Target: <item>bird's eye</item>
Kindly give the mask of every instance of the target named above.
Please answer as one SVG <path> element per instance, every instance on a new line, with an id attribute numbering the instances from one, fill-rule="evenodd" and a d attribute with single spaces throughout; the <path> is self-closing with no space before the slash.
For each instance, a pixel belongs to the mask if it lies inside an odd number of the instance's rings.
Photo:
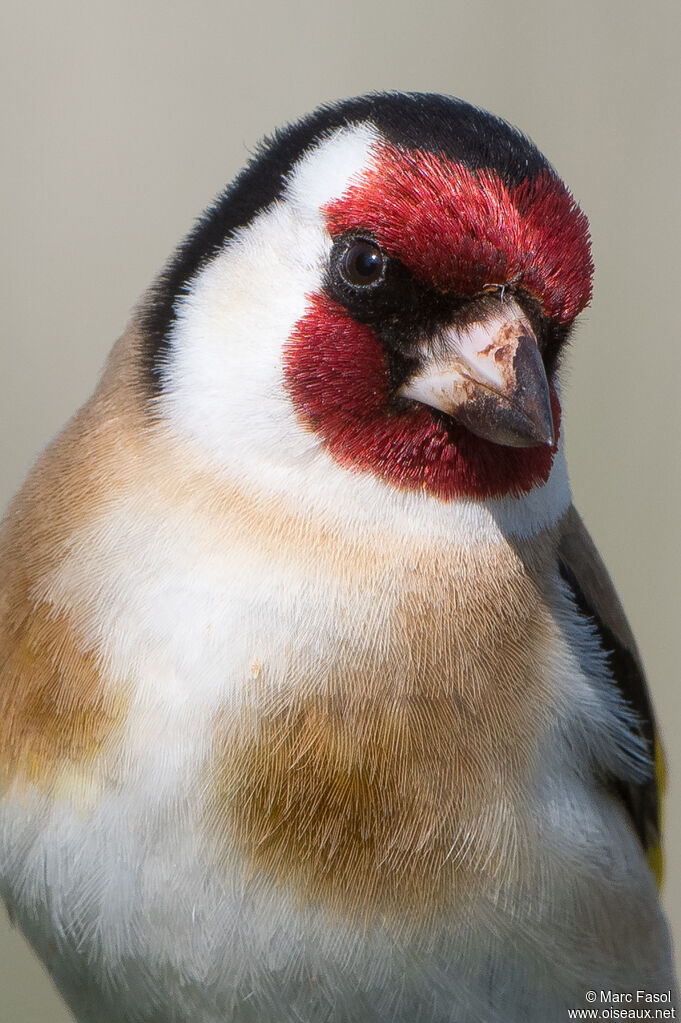
<path id="1" fill-rule="evenodd" d="M 344 280 L 353 287 L 363 287 L 373 285 L 380 281 L 384 275 L 386 259 L 380 247 L 374 243 L 366 240 L 358 240 L 349 244 L 342 257 L 339 266 L 340 272 Z"/>

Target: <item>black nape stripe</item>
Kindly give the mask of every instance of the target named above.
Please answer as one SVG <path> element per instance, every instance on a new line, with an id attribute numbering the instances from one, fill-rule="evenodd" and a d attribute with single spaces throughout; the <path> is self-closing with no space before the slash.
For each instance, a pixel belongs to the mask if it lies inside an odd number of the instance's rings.
<path id="1" fill-rule="evenodd" d="M 276 132 L 259 146 L 253 159 L 216 200 L 211 204 L 176 251 L 152 288 L 141 316 L 144 335 L 143 369 L 145 390 L 153 396 L 161 390 L 164 365 L 168 358 L 169 335 L 176 313 L 176 301 L 188 291 L 191 280 L 235 232 L 282 195 L 288 173 L 299 158 L 325 134 L 338 128 L 370 120 L 388 140 L 398 145 L 441 153 L 474 169 L 485 167 L 495 170 L 510 186 L 551 167 L 529 139 L 498 117 L 455 98 L 423 93 L 384 93 L 365 96 L 322 107 L 304 119 Z"/>

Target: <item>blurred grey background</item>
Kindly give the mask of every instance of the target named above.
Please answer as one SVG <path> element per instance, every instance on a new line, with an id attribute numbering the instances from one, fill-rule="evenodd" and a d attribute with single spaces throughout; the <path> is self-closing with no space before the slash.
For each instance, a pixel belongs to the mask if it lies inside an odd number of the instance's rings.
<path id="1" fill-rule="evenodd" d="M 412 0 L 355 0 L 231 3 L 226 0 L 66 0 L 31 3 L 3 0 L 0 27 L 2 262 L 0 277 L 0 505 L 5 506 L 41 447 L 89 394 L 132 306 L 203 206 L 238 170 L 261 135 L 327 100 L 383 88 L 433 90 L 457 95 L 502 115 L 530 134 L 559 170 L 590 217 L 596 266 L 595 295 L 575 337 L 565 388 L 568 454 L 576 500 L 605 558 L 635 629 L 647 666 L 669 761 L 666 904 L 681 946 L 681 699 L 679 693 L 679 442 L 681 215 L 680 71 L 681 5 L 677 0 L 569 0 L 449 0 L 418 5 Z M 62 1023 L 68 1018 L 42 970 L 0 912 L 0 1023 Z"/>

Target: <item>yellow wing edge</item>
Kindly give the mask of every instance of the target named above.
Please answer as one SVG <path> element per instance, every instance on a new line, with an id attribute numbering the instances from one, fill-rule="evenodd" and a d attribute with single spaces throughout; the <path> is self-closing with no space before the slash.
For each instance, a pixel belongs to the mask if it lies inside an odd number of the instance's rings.
<path id="1" fill-rule="evenodd" d="M 660 838 L 658 842 L 650 847 L 647 853 L 648 862 L 656 879 L 658 889 L 662 888 L 664 881 L 665 863 L 662 839 L 663 831 L 663 817 L 666 782 L 666 766 L 664 752 L 658 737 L 655 737 L 655 760 L 654 764 L 658 795 L 659 831 Z"/>

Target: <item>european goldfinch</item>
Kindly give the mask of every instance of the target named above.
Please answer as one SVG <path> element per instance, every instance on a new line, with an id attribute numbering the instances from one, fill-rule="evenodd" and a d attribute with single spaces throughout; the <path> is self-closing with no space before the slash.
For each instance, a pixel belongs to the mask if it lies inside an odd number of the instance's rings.
<path id="1" fill-rule="evenodd" d="M 587 221 L 555 171 L 529 140 L 505 122 L 457 99 L 393 92 L 340 102 L 276 134 L 207 211 L 152 286 L 114 350 L 95 394 L 41 457 L 5 518 L 1 539 L 0 642 L 0 892 L 79 1021 L 115 1023 L 516 1023 L 565 1021 L 590 992 L 674 994 L 669 935 L 658 901 L 660 753 L 638 655 L 615 591 L 571 501 L 563 451 L 559 372 L 572 323 L 590 299 L 592 269 Z"/>

